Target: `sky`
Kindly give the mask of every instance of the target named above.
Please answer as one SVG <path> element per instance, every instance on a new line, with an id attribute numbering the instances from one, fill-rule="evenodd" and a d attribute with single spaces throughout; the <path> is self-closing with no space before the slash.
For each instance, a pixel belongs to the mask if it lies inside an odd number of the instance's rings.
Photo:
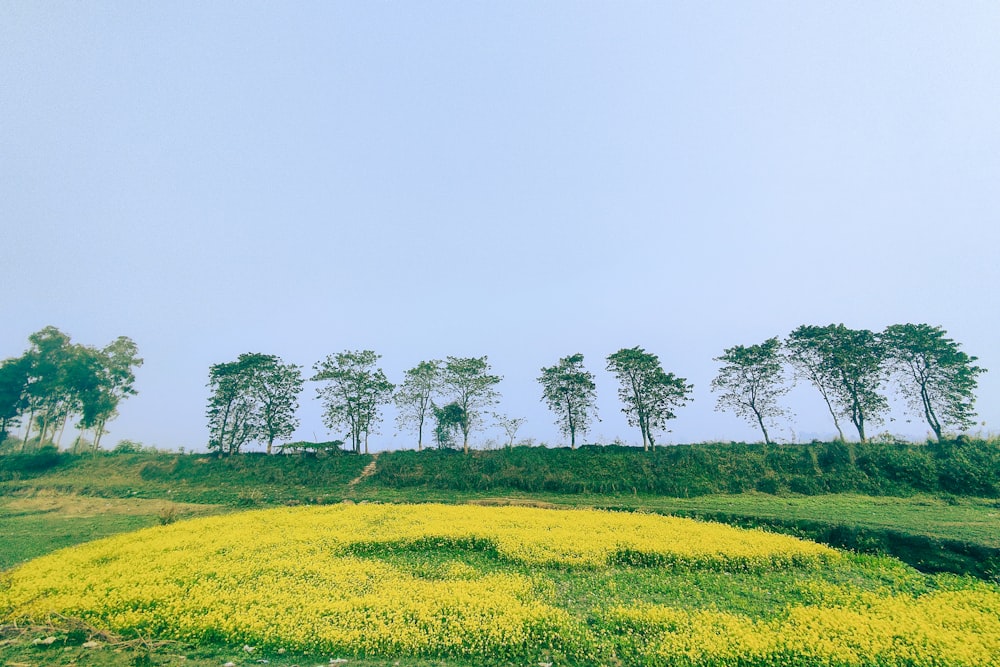
<path id="1" fill-rule="evenodd" d="M 605 358 L 621 348 L 641 346 L 694 385 L 693 403 L 680 409 L 661 442 L 754 441 L 760 434 L 730 413 L 717 412 L 710 385 L 724 349 L 785 336 L 799 325 L 838 323 L 877 331 L 897 322 L 942 326 L 982 367 L 977 406 L 983 433 L 1000 430 L 1000 306 L 996 292 L 1000 269 L 1000 4 L 977 2 L 193 2 L 60 2 L 4 0 L 0 4 L 0 255 L 3 295 L 0 358 L 20 355 L 31 333 L 53 324 L 79 343 L 101 346 L 124 334 L 136 341 L 145 363 L 137 373 L 139 395 L 124 402 L 104 444 L 127 439 L 167 449 L 203 450 L 208 439 L 205 411 L 209 367 L 250 351 L 271 354 L 304 367 L 343 350 L 373 349 L 391 381 L 422 360 L 487 355 L 494 373 L 502 375 L 500 412 L 527 420 L 517 437 L 557 446 L 565 443 L 540 397 L 539 370 L 577 352 L 597 378 L 599 416 L 587 441 L 641 443 L 638 429 L 627 426 Z M 785 399 L 796 416 L 772 434 L 790 442 L 835 433 L 817 390 L 800 382 Z M 315 383 L 306 383 L 296 440 L 343 438 L 324 426 Z M 929 429 L 897 404 L 880 431 L 922 440 Z M 373 449 L 411 448 L 414 437 L 396 431 L 389 408 Z M 472 436 L 479 447 L 503 436 L 490 428 Z"/>

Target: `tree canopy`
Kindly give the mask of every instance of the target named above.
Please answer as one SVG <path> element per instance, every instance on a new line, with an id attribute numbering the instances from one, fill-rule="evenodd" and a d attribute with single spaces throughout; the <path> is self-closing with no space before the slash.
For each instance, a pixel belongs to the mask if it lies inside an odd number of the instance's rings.
<path id="1" fill-rule="evenodd" d="M 866 427 L 880 423 L 889 406 L 886 398 L 880 391 L 886 377 L 885 351 L 879 336 L 872 331 L 850 329 L 841 324 L 831 324 L 823 327 L 802 325 L 792 332 L 785 343 L 789 360 L 799 372 L 818 388 L 827 404 L 842 439 L 843 433 L 837 420 L 837 415 L 848 418 L 857 430 L 861 441 L 867 440 Z"/>
<path id="2" fill-rule="evenodd" d="M 472 430 L 480 425 L 482 410 L 495 404 L 499 397 L 495 387 L 503 378 L 490 374 L 490 366 L 486 356 L 475 358 L 460 358 L 448 356 L 446 360 L 441 379 L 442 392 L 462 409 L 462 418 L 459 425 L 463 438 L 463 451 L 467 454 L 469 450 L 469 435 Z"/>
<path id="3" fill-rule="evenodd" d="M 584 433 L 588 430 L 591 420 L 597 417 L 596 398 L 596 386 L 594 375 L 583 367 L 583 354 L 577 353 L 560 359 L 556 365 L 542 368 L 538 381 L 542 386 L 542 398 L 556 417 L 556 423 L 562 433 L 570 439 L 571 448 L 575 448 L 577 433 Z"/>
<path id="4" fill-rule="evenodd" d="M 295 414 L 298 407 L 297 401 L 303 386 L 300 367 L 285 363 L 277 356 L 258 353 L 244 353 L 234 362 L 215 364 L 210 368 L 209 387 L 212 392 L 208 404 L 207 413 L 210 434 L 209 448 L 223 454 L 235 454 L 253 440 L 264 444 L 269 455 L 275 440 L 289 440 L 300 422 Z"/>
<path id="5" fill-rule="evenodd" d="M 4 360 L 0 365 L 0 424 L 5 438 L 8 427 L 27 417 L 21 447 L 31 442 L 32 430 L 37 429 L 36 443 L 59 443 L 68 424 L 76 417 L 80 435 L 93 428 L 96 448 L 107 423 L 117 415 L 117 408 L 123 399 L 136 393 L 134 372 L 143 362 L 133 341 L 124 335 L 102 349 L 71 342 L 71 337 L 51 325 L 29 336 L 29 347 L 20 357 Z"/>
<path id="6" fill-rule="evenodd" d="M 882 336 L 889 366 L 899 380 L 900 391 L 914 414 L 926 420 L 940 442 L 946 429 L 966 430 L 974 424 L 974 406 L 977 377 L 986 370 L 973 364 L 978 359 L 960 350 L 960 346 L 947 336 L 942 328 L 925 324 L 897 324 L 887 327 Z"/>
<path id="7" fill-rule="evenodd" d="M 395 393 L 393 399 L 398 411 L 396 420 L 398 429 L 410 428 L 416 430 L 418 451 L 422 450 L 422 436 L 425 423 L 431 412 L 432 398 L 439 389 L 441 381 L 441 362 L 436 360 L 420 362 L 417 366 L 406 371 L 404 380 Z"/>
<path id="8" fill-rule="evenodd" d="M 774 336 L 763 343 L 746 347 L 739 345 L 724 350 L 724 354 L 714 360 L 723 364 L 712 384 L 712 390 L 719 393 L 716 410 L 731 409 L 740 417 L 758 425 L 761 430 L 766 444 L 772 443 L 767 427 L 774 424 L 779 417 L 785 416 L 787 412 L 778 404 L 778 399 L 790 390 L 784 383 L 780 340 Z"/>
<path id="9" fill-rule="evenodd" d="M 654 432 L 664 428 L 668 420 L 676 417 L 673 410 L 686 404 L 694 387 L 684 379 L 664 371 L 657 356 L 638 347 L 624 348 L 607 357 L 607 370 L 613 373 L 619 381 L 619 396 L 624 405 L 622 410 L 631 426 L 639 426 L 645 451 L 655 446 Z"/>
<path id="10" fill-rule="evenodd" d="M 394 386 L 376 364 L 381 356 L 370 350 L 347 351 L 330 356 L 314 365 L 315 374 L 312 380 L 328 383 L 317 391 L 324 404 L 324 422 L 330 429 L 345 428 L 354 452 L 368 454 L 368 437 L 376 429 L 381 417 L 381 406 L 389 402 L 392 397 Z"/>

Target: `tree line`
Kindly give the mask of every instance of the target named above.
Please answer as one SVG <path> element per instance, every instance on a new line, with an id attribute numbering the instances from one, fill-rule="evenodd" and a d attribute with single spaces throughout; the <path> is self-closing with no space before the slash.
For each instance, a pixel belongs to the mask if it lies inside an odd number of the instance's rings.
<path id="1" fill-rule="evenodd" d="M 890 405 L 883 389 L 892 380 L 914 414 L 925 420 L 940 441 L 947 430 L 965 430 L 974 424 L 974 394 L 978 375 L 985 371 L 938 327 L 925 324 L 895 324 L 878 333 L 833 324 L 826 326 L 801 325 L 782 340 L 775 336 L 758 345 L 729 347 L 717 360 L 721 366 L 710 388 L 717 394 L 716 410 L 729 410 L 761 429 L 765 444 L 773 443 L 769 428 L 791 413 L 778 400 L 798 381 L 806 381 L 818 390 L 829 411 L 840 439 L 844 441 L 843 422 L 854 424 L 861 442 L 867 441 L 868 427 L 881 422 Z M 368 453 L 368 437 L 378 431 L 383 406 L 395 404 L 397 429 L 415 434 L 418 450 L 424 449 L 426 432 L 438 448 L 460 445 L 467 454 L 470 434 L 485 425 L 488 416 L 505 431 L 509 447 L 525 420 L 491 411 L 500 400 L 496 387 L 503 378 L 493 374 L 486 356 L 423 361 L 406 371 L 399 386 L 389 381 L 372 350 L 335 353 L 314 364 L 310 380 L 318 383 L 325 426 L 344 435 L 351 451 Z M 215 365 L 210 370 L 208 414 L 211 450 L 230 455 L 251 441 L 265 443 L 270 454 L 275 438 L 289 439 L 298 425 L 295 410 L 304 382 L 300 368 L 269 355 L 244 354 L 235 362 Z M 606 368 L 618 381 L 618 395 L 629 426 L 638 428 L 645 451 L 655 446 L 655 438 L 690 400 L 694 385 L 664 369 L 658 357 L 640 347 L 623 348 L 605 358 Z M 595 375 L 584 366 L 584 356 L 577 352 L 540 371 L 541 397 L 553 414 L 556 425 L 573 448 L 597 418 Z"/>
<path id="2" fill-rule="evenodd" d="M 791 413 L 780 402 L 796 382 L 806 382 L 819 391 L 841 440 L 846 422 L 854 426 L 861 441 L 866 441 L 871 427 L 882 422 L 890 406 L 885 390 L 892 382 L 912 414 L 925 421 L 940 441 L 946 432 L 966 430 L 973 425 L 976 380 L 985 370 L 939 327 L 924 324 L 896 324 L 879 333 L 832 324 L 825 326 L 801 325 L 782 340 L 775 336 L 757 345 L 728 347 L 716 360 L 721 365 L 710 387 L 717 395 L 716 409 L 730 411 L 760 429 L 765 443 L 773 443 L 770 429 Z M 459 446 L 468 453 L 470 434 L 486 426 L 489 418 L 506 433 L 509 447 L 525 420 L 495 412 L 502 377 L 493 373 L 486 356 L 423 361 L 407 371 L 398 386 L 388 379 L 374 350 L 335 353 L 314 364 L 309 381 L 318 383 L 317 395 L 323 406 L 323 423 L 332 431 L 342 433 L 352 452 L 367 452 L 369 436 L 379 431 L 383 407 L 393 403 L 397 410 L 396 427 L 414 434 L 420 451 L 428 434 L 438 448 Z M 19 357 L 0 361 L 0 442 L 23 421 L 22 448 L 34 432 L 38 443 L 59 443 L 68 423 L 79 429 L 77 443 L 91 430 L 96 448 L 122 400 L 136 393 L 134 370 L 143 364 L 135 343 L 123 335 L 103 348 L 74 344 L 68 335 L 51 326 L 29 336 L 29 348 Z M 306 379 L 301 368 L 274 355 L 247 353 L 230 362 L 210 366 L 207 414 L 210 450 L 233 455 L 253 441 L 285 452 L 299 423 L 296 413 Z M 645 450 L 651 449 L 678 409 L 690 402 L 694 385 L 664 369 L 658 357 L 640 347 L 621 349 L 605 358 L 606 368 L 619 381 L 617 390 L 628 425 L 638 428 Z M 539 371 L 541 398 L 552 412 L 555 423 L 573 449 L 598 417 L 596 376 L 584 366 L 584 356 L 576 352 Z"/>
<path id="3" fill-rule="evenodd" d="M 491 411 L 500 402 L 496 387 L 503 377 L 493 374 L 487 356 L 423 361 L 406 372 L 399 386 L 389 381 L 377 362 L 381 356 L 370 350 L 335 353 L 314 364 L 310 380 L 321 384 L 316 392 L 323 405 L 323 422 L 329 429 L 343 432 L 352 452 L 368 452 L 368 436 L 378 431 L 382 408 L 391 403 L 397 408 L 397 428 L 416 434 L 418 451 L 424 448 L 424 434 L 429 432 L 438 448 L 460 445 L 468 454 L 470 434 L 485 426 L 488 416 L 507 433 L 507 446 L 511 446 L 524 420 Z M 301 368 L 269 355 L 246 353 L 233 362 L 213 365 L 209 373 L 208 425 L 210 433 L 209 448 L 222 454 L 234 454 L 250 442 L 265 443 L 270 454 L 275 438 L 289 439 L 299 423 L 295 413 L 304 381 Z M 657 356 L 637 347 L 620 350 L 607 358 L 608 368 L 621 382 L 619 393 L 630 425 L 639 427 L 646 450 L 654 445 L 655 432 L 674 416 L 673 410 L 688 402 L 693 386 L 684 379 L 664 371 Z M 584 367 L 581 353 L 560 359 L 556 365 L 541 369 L 542 394 L 562 432 L 569 438 L 572 448 L 597 416 L 595 376 Z"/>
<path id="4" fill-rule="evenodd" d="M 766 444 L 772 443 L 767 427 L 789 414 L 777 400 L 791 389 L 784 372 L 786 366 L 791 369 L 792 381 L 805 381 L 818 390 L 828 410 L 841 442 L 845 439 L 843 424 L 847 420 L 854 426 L 861 441 L 866 442 L 869 427 L 883 422 L 890 405 L 884 388 L 892 381 L 913 416 L 925 421 L 940 442 L 946 432 L 966 430 L 974 424 L 974 406 L 977 377 L 986 370 L 976 365 L 977 357 L 967 355 L 940 327 L 923 324 L 895 324 L 879 332 L 831 324 L 826 326 L 799 326 L 782 341 L 775 337 L 757 345 L 731 347 L 715 360 L 723 364 L 711 387 L 718 393 L 717 410 L 729 409 L 760 428 Z"/>
<path id="5" fill-rule="evenodd" d="M 108 422 L 115 418 L 121 400 L 136 394 L 134 370 L 144 363 L 138 356 L 137 346 L 129 337 L 121 336 L 102 348 L 73 343 L 70 337 L 55 327 L 49 326 L 29 336 L 29 347 L 21 356 L 0 361 L 0 443 L 7 438 L 11 429 L 23 424 L 25 429 L 21 439 L 21 449 L 34 438 L 38 444 L 60 444 L 67 425 L 72 423 L 78 431 L 75 444 L 82 443 L 88 430 L 93 435 L 93 448 L 99 447 Z"/>

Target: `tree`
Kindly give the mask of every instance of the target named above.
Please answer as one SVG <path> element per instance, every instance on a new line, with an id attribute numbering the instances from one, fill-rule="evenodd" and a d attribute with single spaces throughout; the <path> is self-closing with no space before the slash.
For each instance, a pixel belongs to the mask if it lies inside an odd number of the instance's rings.
<path id="1" fill-rule="evenodd" d="M 470 433 L 480 420 L 480 410 L 495 404 L 498 400 L 498 394 L 494 388 L 503 378 L 489 374 L 490 367 L 486 356 L 479 358 L 458 358 L 448 356 L 443 370 L 441 384 L 444 393 L 452 397 L 462 410 L 462 419 L 460 427 L 463 437 L 463 451 L 468 454 L 468 438 Z"/>
<path id="2" fill-rule="evenodd" d="M 496 425 L 503 429 L 507 437 L 507 449 L 512 448 L 518 430 L 526 423 L 526 419 L 522 418 L 512 418 L 500 413 L 493 413 L 493 417 Z"/>
<path id="3" fill-rule="evenodd" d="M 272 454 L 272 447 L 275 440 L 289 440 L 300 423 L 295 413 L 298 407 L 298 398 L 303 388 L 303 380 L 300 367 L 293 364 L 284 364 L 279 357 L 272 355 L 259 355 L 253 368 L 253 372 L 250 386 L 259 410 L 259 439 L 265 442 L 267 455 Z"/>
<path id="4" fill-rule="evenodd" d="M 48 326 L 29 336 L 29 349 L 24 353 L 28 360 L 29 373 L 26 388 L 27 410 L 29 414 L 22 445 L 28 445 L 32 427 L 37 425 L 39 429 L 38 443 L 43 444 L 50 428 L 56 421 L 64 396 L 64 372 L 71 349 L 70 337 L 53 326 Z"/>
<path id="5" fill-rule="evenodd" d="M 585 433 L 588 429 L 591 419 L 596 418 L 596 386 L 593 374 L 583 367 L 583 355 L 578 353 L 560 359 L 558 363 L 551 367 L 543 367 L 538 381 L 542 386 L 542 398 L 556 417 L 556 423 L 563 434 L 569 437 L 571 448 L 575 449 L 577 433 Z"/>
<path id="6" fill-rule="evenodd" d="M 30 360 L 26 355 L 18 358 L 7 359 L 0 363 L 0 442 L 7 438 L 9 427 L 17 426 L 17 421 L 28 406 L 26 391 L 30 369 Z"/>
<path id="7" fill-rule="evenodd" d="M 244 353 L 234 362 L 213 365 L 210 369 L 209 387 L 212 391 L 207 410 L 210 434 L 209 448 L 228 455 L 238 453 L 243 446 L 252 441 L 265 444 L 267 453 L 271 454 L 274 441 L 290 438 L 299 423 L 295 413 L 298 406 L 297 399 L 303 388 L 303 381 L 299 367 L 293 364 L 286 364 L 277 356 L 258 353 Z"/>
<path id="8" fill-rule="evenodd" d="M 713 391 L 723 392 L 718 396 L 716 410 L 731 409 L 740 417 L 752 423 L 756 422 L 762 430 L 765 444 L 772 444 L 766 425 L 787 414 L 779 405 L 777 400 L 790 390 L 783 382 L 781 344 L 776 336 L 763 343 L 746 347 L 738 345 L 724 350 L 724 355 L 713 360 L 724 363 L 711 385 Z"/>
<path id="9" fill-rule="evenodd" d="M 134 369 L 142 364 L 134 342 L 123 336 L 103 349 L 72 343 L 69 336 L 51 325 L 29 336 L 30 348 L 16 361 L 21 387 L 20 404 L 16 418 L 27 412 L 28 418 L 22 445 L 29 441 L 32 427 L 38 427 L 38 443 L 52 442 L 59 443 L 67 425 L 73 417 L 79 415 L 81 431 L 95 427 L 97 446 L 106 421 L 115 416 L 117 406 L 122 398 L 134 394 Z M 13 365 L 6 371 L 13 374 Z"/>
<path id="10" fill-rule="evenodd" d="M 208 388 L 213 392 L 209 399 L 206 415 L 208 419 L 210 436 L 208 446 L 210 450 L 215 450 L 221 455 L 230 455 L 239 453 L 240 449 L 254 438 L 260 428 L 256 397 L 252 387 L 254 367 L 260 355 L 248 353 L 242 355 L 234 362 L 216 364 L 210 367 Z"/>
<path id="11" fill-rule="evenodd" d="M 462 410 L 462 421 L 460 426 L 462 433 L 462 451 L 469 454 L 469 433 L 481 422 L 481 410 L 497 403 L 499 395 L 494 388 L 503 378 L 498 375 L 490 375 L 490 364 L 485 357 L 448 357 L 441 372 L 441 391 L 452 398 Z"/>
<path id="12" fill-rule="evenodd" d="M 879 336 L 868 330 L 853 330 L 844 326 L 832 324 L 824 327 L 802 326 L 793 331 L 786 346 L 796 360 L 807 359 L 814 384 L 819 387 L 832 413 L 847 417 L 857 429 L 861 441 L 866 442 L 866 426 L 879 423 L 888 408 L 888 401 L 879 391 L 886 378 L 885 351 Z"/>
<path id="13" fill-rule="evenodd" d="M 117 409 L 121 401 L 138 393 L 134 386 L 136 380 L 134 371 L 145 362 L 138 355 L 138 347 L 129 337 L 121 336 L 100 351 L 100 374 L 97 383 L 85 397 L 83 404 L 83 418 L 80 425 L 83 430 L 94 428 L 94 449 L 99 448 L 101 438 L 105 431 L 106 423 L 118 415 Z"/>
<path id="14" fill-rule="evenodd" d="M 368 454 L 368 437 L 380 419 L 380 406 L 391 400 L 394 385 L 388 381 L 382 370 L 375 366 L 380 356 L 373 351 L 365 350 L 333 354 L 314 365 L 315 375 L 312 379 L 316 381 L 327 381 L 327 385 L 319 389 L 318 393 L 324 403 L 324 423 L 330 428 L 345 427 L 351 440 L 353 451 L 359 454 L 364 444 L 364 452 Z"/>
<path id="15" fill-rule="evenodd" d="M 792 366 L 795 377 L 809 381 L 820 393 L 830 413 L 841 442 L 845 439 L 834 404 L 835 400 L 836 376 L 829 367 L 827 359 L 830 355 L 826 350 L 828 346 L 828 336 L 824 327 L 802 325 L 789 334 L 784 344 L 786 361 Z"/>
<path id="16" fill-rule="evenodd" d="M 434 434 L 438 449 L 443 449 L 452 445 L 456 432 L 461 432 L 461 425 L 466 421 L 465 412 L 459 404 L 453 402 L 441 407 L 431 403 L 431 411 L 435 420 Z"/>
<path id="17" fill-rule="evenodd" d="M 646 352 L 640 347 L 619 350 L 607 358 L 607 370 L 615 374 L 620 384 L 619 396 L 624 404 L 622 410 L 631 426 L 639 426 L 642 435 L 644 450 L 648 450 L 655 445 L 653 432 L 665 427 L 667 420 L 675 418 L 674 409 L 683 406 L 690 400 L 689 395 L 693 388 L 686 380 L 664 371 L 657 356 Z"/>
<path id="18" fill-rule="evenodd" d="M 410 427 L 415 428 L 418 436 L 418 451 L 422 450 L 422 435 L 424 424 L 431 411 L 432 397 L 439 387 L 441 371 L 441 361 L 421 361 L 416 367 L 406 371 L 404 382 L 398 389 L 394 396 L 394 401 L 398 410 L 397 425 L 401 430 Z"/>
<path id="19" fill-rule="evenodd" d="M 958 344 L 945 336 L 947 332 L 940 328 L 926 324 L 896 324 L 888 327 L 882 334 L 889 366 L 898 378 L 900 391 L 913 411 L 924 418 L 940 441 L 946 428 L 965 430 L 973 425 L 975 413 L 973 409 L 978 375 L 986 371 L 972 363 L 978 359 L 961 351 Z"/>

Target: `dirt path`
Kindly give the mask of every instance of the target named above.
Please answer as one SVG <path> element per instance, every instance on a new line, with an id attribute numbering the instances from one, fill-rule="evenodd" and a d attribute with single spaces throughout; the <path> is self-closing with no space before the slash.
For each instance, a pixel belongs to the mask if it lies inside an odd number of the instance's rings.
<path id="1" fill-rule="evenodd" d="M 375 453 L 372 459 L 356 478 L 352 479 L 348 484 L 349 487 L 353 487 L 367 477 L 371 476 L 376 471 L 376 464 L 379 453 Z"/>

